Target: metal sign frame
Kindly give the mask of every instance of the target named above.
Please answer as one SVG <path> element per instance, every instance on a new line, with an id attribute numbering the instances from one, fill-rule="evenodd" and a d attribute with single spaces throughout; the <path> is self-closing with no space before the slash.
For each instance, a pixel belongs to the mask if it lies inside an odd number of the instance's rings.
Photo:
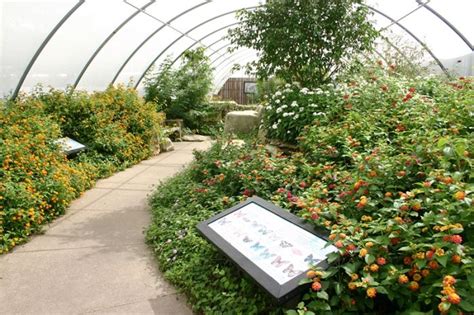
<path id="1" fill-rule="evenodd" d="M 310 268 L 286 282 L 287 283 L 280 284 L 273 278 L 265 272 L 252 261 L 244 255 L 208 225 L 224 217 L 253 203 L 296 226 L 301 229 L 308 232 L 325 241 L 328 241 L 328 233 L 309 224 L 302 219 L 269 202 L 261 198 L 254 196 L 241 203 L 222 212 L 198 224 L 197 227 L 198 231 L 241 269 L 257 282 L 257 284 L 270 294 L 279 304 L 283 304 L 298 294 L 303 292 L 308 289 L 309 285 L 300 285 L 301 281 L 306 278 L 306 273 Z M 329 266 L 326 259 L 319 262 L 316 266 L 325 269 Z"/>

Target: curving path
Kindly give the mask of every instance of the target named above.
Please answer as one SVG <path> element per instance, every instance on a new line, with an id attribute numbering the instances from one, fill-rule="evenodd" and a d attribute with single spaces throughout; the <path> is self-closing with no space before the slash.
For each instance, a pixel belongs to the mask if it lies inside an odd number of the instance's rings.
<path id="1" fill-rule="evenodd" d="M 35 237 L 28 243 L 19 247 L 11 253 L 0 257 L 0 314 L 84 314 L 88 313 L 157 314 L 167 315 L 192 314 L 183 297 L 179 295 L 173 287 L 164 280 L 156 268 L 156 264 L 149 249 L 144 242 L 144 231 L 151 219 L 147 204 L 147 196 L 158 182 L 174 174 L 193 159 L 192 149 L 208 149 L 210 142 L 191 143 L 175 143 L 175 151 L 161 154 L 104 180 L 100 180 L 95 187 L 73 202 L 67 214 L 54 222 L 43 235 Z"/>

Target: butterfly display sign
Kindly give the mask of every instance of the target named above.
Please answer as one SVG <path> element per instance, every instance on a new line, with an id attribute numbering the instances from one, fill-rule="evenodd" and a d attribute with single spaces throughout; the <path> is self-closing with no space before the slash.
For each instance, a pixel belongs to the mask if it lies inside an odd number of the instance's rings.
<path id="1" fill-rule="evenodd" d="M 68 137 L 58 139 L 54 141 L 54 143 L 60 146 L 61 150 L 67 155 L 69 155 L 77 153 L 86 149 L 86 146 Z"/>
<path id="2" fill-rule="evenodd" d="M 313 266 L 327 268 L 326 255 L 332 252 L 336 252 L 337 248 L 327 243 L 327 234 L 316 230 L 300 218 L 271 203 L 258 197 L 253 197 L 209 219 L 198 224 L 198 230 L 211 242 L 248 274 L 262 287 L 272 295 L 278 302 L 283 303 L 305 288 L 300 285 L 300 281 L 306 277 L 306 272 Z"/>

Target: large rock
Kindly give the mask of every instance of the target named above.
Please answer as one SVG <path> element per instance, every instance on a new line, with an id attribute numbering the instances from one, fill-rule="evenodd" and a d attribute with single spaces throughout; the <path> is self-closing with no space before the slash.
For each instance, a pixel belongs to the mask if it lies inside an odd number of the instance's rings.
<path id="1" fill-rule="evenodd" d="M 172 151 L 174 150 L 174 146 L 170 138 L 165 138 L 160 145 L 160 148 L 162 152 L 167 152 Z"/>
<path id="2" fill-rule="evenodd" d="M 209 141 L 211 138 L 207 136 L 199 135 L 186 135 L 182 137 L 182 140 L 186 142 L 200 142 Z"/>
<path id="3" fill-rule="evenodd" d="M 227 113 L 225 120 L 225 124 L 224 131 L 227 133 L 249 133 L 256 132 L 259 127 L 261 116 L 259 112 L 251 110 L 247 110 L 245 111 L 234 111 Z"/>

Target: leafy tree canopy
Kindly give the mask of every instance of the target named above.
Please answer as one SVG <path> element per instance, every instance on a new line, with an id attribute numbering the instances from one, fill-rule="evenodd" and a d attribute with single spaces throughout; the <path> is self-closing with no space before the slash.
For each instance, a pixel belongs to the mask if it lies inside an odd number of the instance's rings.
<path id="1" fill-rule="evenodd" d="M 348 66 L 347 62 L 352 56 L 371 50 L 374 41 L 378 33 L 368 20 L 368 8 L 361 4 L 362 0 L 273 0 L 253 11 L 240 11 L 238 17 L 241 22 L 240 26 L 228 31 L 235 50 L 239 47 L 249 47 L 258 51 L 260 59 L 248 65 L 259 78 L 265 79 L 275 75 L 289 82 L 296 81 L 307 87 L 314 87 L 329 81 L 339 72 Z"/>

